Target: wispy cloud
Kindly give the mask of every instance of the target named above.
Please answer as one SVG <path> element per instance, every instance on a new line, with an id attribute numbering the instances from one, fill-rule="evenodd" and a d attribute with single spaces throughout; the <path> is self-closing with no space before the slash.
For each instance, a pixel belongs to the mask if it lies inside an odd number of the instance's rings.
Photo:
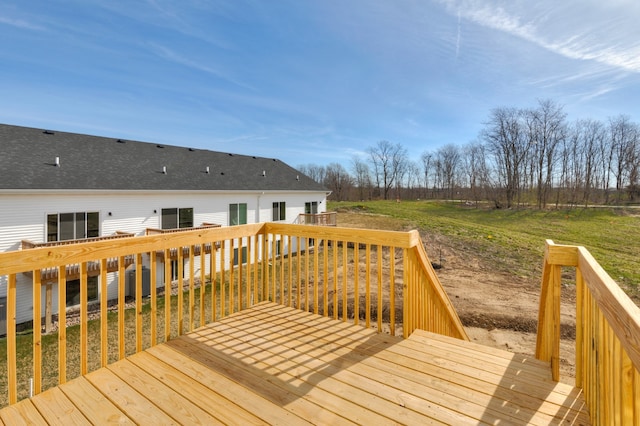
<path id="1" fill-rule="evenodd" d="M 637 30 L 624 38 L 620 36 L 619 26 L 637 28 L 636 24 L 631 25 L 630 21 L 640 17 L 626 16 L 622 18 L 614 15 L 625 10 L 610 10 L 595 4 L 585 6 L 580 2 L 561 4 L 557 2 L 531 2 L 527 10 L 517 10 L 523 4 L 511 2 L 503 2 L 501 6 L 481 0 L 439 0 L 450 12 L 482 26 L 507 33 L 535 44 L 549 51 L 567 58 L 579 60 L 592 61 L 627 71 L 640 73 L 640 35 Z M 562 29 L 552 23 L 548 16 L 553 16 L 557 22 L 579 21 L 580 25 L 567 25 Z M 569 26 L 574 33 L 567 33 Z M 542 9 L 544 13 L 535 13 Z M 536 15 L 543 18 L 535 19 Z M 525 20 L 524 16 L 531 17 Z"/>
<path id="2" fill-rule="evenodd" d="M 20 19 L 12 18 L 4 16 L 0 16 L 0 24 L 12 26 L 17 28 L 29 30 L 42 31 L 46 28 L 37 24 Z"/>
<path id="3" fill-rule="evenodd" d="M 255 90 L 253 87 L 230 76 L 226 73 L 209 65 L 189 58 L 184 56 L 165 46 L 155 43 L 149 43 L 147 44 L 156 55 L 164 59 L 187 67 L 196 70 L 209 74 L 243 88 L 251 90 Z"/>
<path id="4" fill-rule="evenodd" d="M 459 56 L 460 47 L 461 35 L 461 14 L 459 9 L 458 11 L 458 23 L 457 28 L 456 47 L 456 60 Z"/>

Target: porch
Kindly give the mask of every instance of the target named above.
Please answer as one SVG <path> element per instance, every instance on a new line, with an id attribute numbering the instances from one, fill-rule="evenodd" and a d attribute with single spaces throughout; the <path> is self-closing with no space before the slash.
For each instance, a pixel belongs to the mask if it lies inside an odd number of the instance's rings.
<path id="1" fill-rule="evenodd" d="M 7 361 L 5 366 L 7 407 L 0 411 L 0 420 L 15 425 L 19 418 L 60 422 L 58 414 L 98 424 L 107 418 L 132 422 L 156 414 L 158 422 L 200 423 L 425 423 L 640 424 L 640 311 L 583 247 L 546 244 L 535 360 L 471 343 L 428 258 L 418 232 L 398 232 L 269 223 L 202 229 L 0 253 L 0 277 L 7 285 Z M 44 344 L 40 327 L 33 330 L 28 372 L 20 372 L 15 332 L 16 276 L 31 270 L 33 300 L 42 300 L 42 268 L 56 268 L 61 283 L 68 265 L 80 265 L 81 300 L 85 300 L 89 263 L 100 264 L 100 319 L 89 322 L 86 303 L 81 304 L 77 344 L 73 344 L 62 326 L 53 345 Z M 107 316 L 107 259 L 119 258 L 118 277 L 125 277 L 124 257 L 136 259 L 136 295 L 142 295 L 142 256 L 148 259 L 154 284 L 159 250 L 168 258 L 175 250 L 179 268 L 188 263 L 188 271 L 178 273 L 177 294 L 159 294 L 153 285 L 149 298 L 135 297 L 135 309 L 126 316 L 124 279 L 118 279 L 118 315 Z M 577 292 L 576 387 L 559 383 L 561 269 L 575 267 Z M 40 304 L 34 303 L 34 324 L 42 319 Z M 205 246 L 219 242 L 221 249 L 206 251 Z M 58 285 L 58 299 L 64 300 L 64 285 Z M 32 378 L 32 398 L 24 386 Z M 58 361 L 43 369 L 44 358 Z"/>
<path id="2" fill-rule="evenodd" d="M 547 364 L 537 360 L 424 331 L 416 331 L 407 339 L 378 333 L 374 330 L 269 302 L 263 302 L 242 311 L 54 388 L 0 411 L 0 419 L 8 425 L 25 422 L 57 424 L 103 423 L 182 424 L 471 424 L 589 424 L 589 418 L 581 390 L 553 381 Z"/>

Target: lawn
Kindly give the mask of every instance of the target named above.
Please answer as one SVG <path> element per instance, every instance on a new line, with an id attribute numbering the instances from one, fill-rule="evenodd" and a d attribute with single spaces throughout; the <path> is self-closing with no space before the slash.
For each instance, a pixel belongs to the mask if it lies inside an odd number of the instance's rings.
<path id="1" fill-rule="evenodd" d="M 366 215 L 380 215 L 390 218 L 397 228 L 416 228 L 428 235 L 441 235 L 460 245 L 472 250 L 499 269 L 509 270 L 523 276 L 539 277 L 539 268 L 541 264 L 545 240 L 550 239 L 556 243 L 585 246 L 610 275 L 631 295 L 639 296 L 640 270 L 638 263 L 640 251 L 640 209 L 582 208 L 543 210 L 529 209 L 496 209 L 471 206 L 463 203 L 420 201 L 374 201 L 370 202 L 329 202 L 328 209 L 346 214 L 361 213 L 361 222 L 366 223 Z"/>

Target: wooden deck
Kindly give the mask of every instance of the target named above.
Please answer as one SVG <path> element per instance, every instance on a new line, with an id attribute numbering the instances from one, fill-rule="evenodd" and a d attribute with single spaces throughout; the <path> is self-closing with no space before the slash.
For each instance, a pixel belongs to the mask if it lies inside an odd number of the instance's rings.
<path id="1" fill-rule="evenodd" d="M 263 303 L 166 343 L 149 349 L 0 411 L 0 419 L 6 424 L 83 424 L 87 423 L 192 424 L 398 424 L 589 424 L 589 419 L 580 390 L 551 380 L 550 368 L 536 359 L 417 330 L 406 340 L 377 333 L 371 330 L 270 303 Z"/>

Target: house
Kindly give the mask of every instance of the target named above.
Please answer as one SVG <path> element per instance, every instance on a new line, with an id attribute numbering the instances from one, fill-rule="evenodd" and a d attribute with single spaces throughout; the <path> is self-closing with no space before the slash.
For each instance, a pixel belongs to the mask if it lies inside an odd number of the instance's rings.
<path id="1" fill-rule="evenodd" d="M 104 238 L 128 238 L 154 232 L 204 226 L 225 226 L 273 221 L 294 223 L 299 214 L 316 214 L 325 211 L 327 192 L 326 188 L 277 159 L 232 154 L 192 148 L 7 125 L 0 125 L 0 252 L 45 245 Z M 32 277 L 22 273 L 18 280 L 18 302 L 16 317 L 18 323 L 30 320 L 33 312 Z M 66 290 L 67 308 L 78 304 L 80 281 L 73 271 L 67 271 Z M 99 273 L 89 268 L 88 299 L 98 301 Z M 42 284 L 50 286 L 49 290 L 57 291 L 57 271 L 42 271 Z M 117 298 L 117 274 L 109 273 L 108 299 Z M 7 284 L 0 276 L 0 306 L 6 296 Z M 158 283 L 164 283 L 164 267 L 158 266 Z M 58 312 L 55 299 L 48 312 Z M 47 302 L 44 295 L 40 302 L 44 313 Z M 172 275 L 179 270 L 172 259 Z M 238 247 L 233 254 L 235 260 L 239 257 Z M 182 272 L 190 270 L 183 265 Z"/>

